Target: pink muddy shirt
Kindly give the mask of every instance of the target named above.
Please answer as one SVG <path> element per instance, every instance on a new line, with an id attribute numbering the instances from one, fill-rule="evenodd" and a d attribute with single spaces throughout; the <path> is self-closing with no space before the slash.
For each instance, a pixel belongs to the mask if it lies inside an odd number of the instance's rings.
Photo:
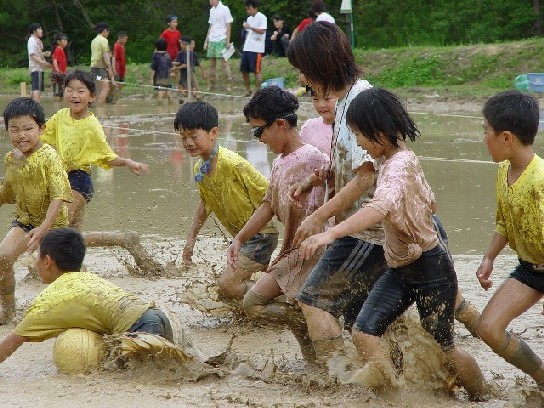
<path id="1" fill-rule="evenodd" d="M 383 226 L 385 237 L 384 251 L 387 262 L 390 267 L 395 268 L 407 265 L 418 259 L 422 252 L 432 249 L 439 243 L 436 232 L 433 227 L 431 205 L 435 202 L 434 195 L 426 180 L 417 156 L 410 150 L 401 150 L 388 159 L 384 159 L 380 165 L 376 188 L 373 198 L 367 205 L 385 215 Z"/>
<path id="2" fill-rule="evenodd" d="M 300 136 L 303 142 L 307 144 L 311 144 L 330 157 L 333 129 L 332 125 L 323 124 L 323 119 L 320 115 L 319 117 L 308 119 L 302 126 L 300 132 Z"/>

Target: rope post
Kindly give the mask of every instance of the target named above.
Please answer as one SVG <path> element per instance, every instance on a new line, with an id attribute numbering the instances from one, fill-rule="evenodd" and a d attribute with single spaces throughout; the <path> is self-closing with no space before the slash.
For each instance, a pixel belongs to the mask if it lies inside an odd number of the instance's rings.
<path id="1" fill-rule="evenodd" d="M 26 97 L 27 95 L 27 93 L 26 82 L 20 82 L 20 93 L 21 97 Z"/>
<path id="2" fill-rule="evenodd" d="M 187 68 L 187 82 L 188 102 L 192 102 L 192 92 L 191 83 L 192 71 L 190 55 L 191 56 L 190 44 L 186 44 L 186 50 L 187 56 L 186 54 Z"/>

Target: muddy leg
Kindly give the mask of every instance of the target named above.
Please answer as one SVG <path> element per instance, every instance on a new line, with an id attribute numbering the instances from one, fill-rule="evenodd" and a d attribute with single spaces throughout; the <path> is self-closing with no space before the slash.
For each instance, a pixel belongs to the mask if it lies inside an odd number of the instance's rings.
<path id="1" fill-rule="evenodd" d="M 268 298 L 250 289 L 244 296 L 243 305 L 246 315 L 251 319 L 256 319 L 271 323 L 289 327 L 300 346 L 302 355 L 306 361 L 315 361 L 315 354 L 304 317 L 299 307 L 295 305 L 282 302 L 278 302 Z"/>
<path id="2" fill-rule="evenodd" d="M 458 291 L 457 293 L 455 307 L 455 319 L 464 325 L 466 329 L 470 332 L 473 337 L 479 338 L 477 331 L 477 326 L 480 319 L 480 313 L 472 303 L 463 298 L 462 294 Z"/>

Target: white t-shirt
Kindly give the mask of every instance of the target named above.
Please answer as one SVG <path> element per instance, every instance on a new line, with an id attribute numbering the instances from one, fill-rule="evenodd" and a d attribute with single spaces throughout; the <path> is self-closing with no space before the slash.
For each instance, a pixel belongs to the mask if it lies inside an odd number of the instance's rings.
<path id="1" fill-rule="evenodd" d="M 222 4 L 221 0 L 215 7 L 211 7 L 210 12 L 209 22 L 210 26 L 210 30 L 208 40 L 210 42 L 217 42 L 226 39 L 227 29 L 227 24 L 232 23 L 233 19 L 229 7 Z"/>
<path id="2" fill-rule="evenodd" d="M 318 15 L 315 21 L 317 22 L 322 21 L 331 23 L 335 24 L 335 19 L 330 14 L 326 12 L 323 12 L 319 15 Z"/>
<path id="3" fill-rule="evenodd" d="M 243 51 L 249 51 L 261 53 L 265 52 L 265 44 L 267 24 L 267 19 L 265 15 L 259 12 L 254 16 L 248 17 L 246 21 L 251 27 L 265 30 L 264 34 L 259 34 L 252 30 L 247 29 L 247 36 L 244 45 Z"/>
<path id="4" fill-rule="evenodd" d="M 35 61 L 31 57 L 32 55 L 36 55 L 43 58 L 42 49 L 43 51 L 43 45 L 41 40 L 34 36 L 30 36 L 27 44 L 29 63 L 29 68 L 30 72 L 42 72 L 43 68 L 41 64 Z"/>

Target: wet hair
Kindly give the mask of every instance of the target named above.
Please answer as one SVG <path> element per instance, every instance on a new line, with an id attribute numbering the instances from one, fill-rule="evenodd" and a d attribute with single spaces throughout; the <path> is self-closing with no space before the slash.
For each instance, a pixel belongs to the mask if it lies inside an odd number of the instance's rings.
<path id="1" fill-rule="evenodd" d="M 96 92 L 96 85 L 94 77 L 90 72 L 85 71 L 76 69 L 76 70 L 68 72 L 65 78 L 64 83 L 64 87 L 67 87 L 70 81 L 74 80 L 78 80 L 83 83 L 93 96 Z"/>
<path id="2" fill-rule="evenodd" d="M 310 25 L 292 40 L 287 50 L 288 61 L 303 74 L 312 83 L 318 85 L 325 94 L 331 91 L 339 91 L 352 84 L 357 80 L 361 72 L 357 65 L 349 42 L 346 36 L 337 25 L 325 22 L 317 22 Z M 320 48 L 318 52 L 315 51 L 318 44 Z"/>
<path id="3" fill-rule="evenodd" d="M 199 101 L 185 103 L 177 112 L 174 122 L 174 128 L 176 131 L 185 130 L 194 130 L 201 129 L 210 132 L 214 127 L 218 127 L 218 114 L 217 109 L 207 102 Z"/>
<path id="4" fill-rule="evenodd" d="M 349 127 L 357 130 L 363 134 L 363 136 L 372 141 L 383 145 L 380 139 L 381 133 L 385 136 L 393 146 L 398 147 L 398 140 L 401 139 L 405 141 L 408 137 L 411 141 L 415 141 L 416 137 L 420 136 L 420 132 L 414 122 L 409 115 L 400 99 L 396 95 L 389 91 L 382 88 L 375 87 L 363 91 L 356 96 L 350 104 L 346 114 L 346 121 Z"/>
<path id="5" fill-rule="evenodd" d="M 283 90 L 275 85 L 271 85 L 257 91 L 243 109 L 243 113 L 248 123 L 251 118 L 264 120 L 268 123 L 280 118 L 287 120 L 290 126 L 297 127 L 297 116 L 296 111 L 299 107 L 299 103 L 296 97 L 291 93 Z"/>
<path id="6" fill-rule="evenodd" d="M 128 33 L 125 31 L 119 31 L 118 34 L 118 38 L 123 38 L 128 37 Z"/>
<path id="7" fill-rule="evenodd" d="M 537 100 L 532 96 L 516 90 L 512 90 L 499 93 L 493 96 L 486 101 L 482 110 L 482 114 L 496 134 L 503 131 L 509 131 L 515 135 L 524 146 L 533 145 L 535 137 L 538 131 L 539 123 L 539 105 Z"/>
<path id="8" fill-rule="evenodd" d="M 258 8 L 259 6 L 258 0 L 246 0 L 244 1 L 244 5 L 246 8 L 249 7 Z"/>
<path id="9" fill-rule="evenodd" d="M 181 41 L 187 44 L 187 45 L 191 44 L 192 40 L 192 38 L 188 36 L 185 36 L 185 35 L 181 37 Z"/>
<path id="10" fill-rule="evenodd" d="M 169 15 L 168 17 L 167 15 L 166 22 L 167 24 L 171 23 L 175 18 L 177 21 L 178 17 L 175 15 Z"/>
<path id="11" fill-rule="evenodd" d="M 28 34 L 31 35 L 37 30 L 42 27 L 40 23 L 32 23 L 29 25 Z"/>
<path id="12" fill-rule="evenodd" d="M 3 112 L 3 116 L 6 130 L 8 130 L 9 120 L 16 118 L 26 116 L 32 117 L 39 126 L 42 126 L 46 124 L 44 108 L 39 103 L 28 97 L 20 97 L 10 101 L 6 106 Z"/>
<path id="13" fill-rule="evenodd" d="M 85 256 L 86 248 L 84 239 L 79 232 L 71 228 L 50 229 L 43 237 L 40 242 L 40 257 L 43 258 L 49 255 L 59 269 L 64 272 L 71 272 L 80 271 Z"/>
<path id="14" fill-rule="evenodd" d="M 100 22 L 96 24 L 95 29 L 97 33 L 101 33 L 105 30 L 109 30 L 110 28 L 108 24 L 104 22 Z"/>
<path id="15" fill-rule="evenodd" d="M 167 47 L 167 43 L 165 39 L 164 38 L 160 38 L 155 41 L 155 47 L 157 50 L 158 51 L 166 51 Z"/>
<path id="16" fill-rule="evenodd" d="M 323 0 L 313 0 L 311 6 L 314 13 L 319 13 L 326 12 L 327 10 L 327 8 Z"/>

